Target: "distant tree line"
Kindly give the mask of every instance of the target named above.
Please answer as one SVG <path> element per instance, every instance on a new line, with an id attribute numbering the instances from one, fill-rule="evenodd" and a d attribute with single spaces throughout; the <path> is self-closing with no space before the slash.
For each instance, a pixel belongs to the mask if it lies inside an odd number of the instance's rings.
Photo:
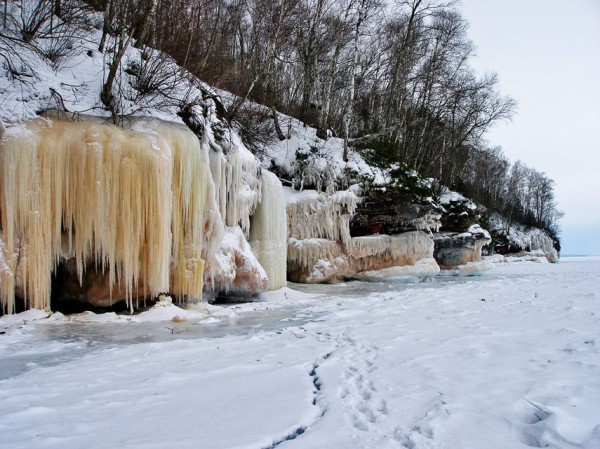
<path id="1" fill-rule="evenodd" d="M 470 198 L 485 205 L 490 211 L 501 213 L 506 219 L 507 228 L 515 222 L 544 229 L 559 243 L 559 221 L 563 214 L 557 207 L 553 189 L 554 181 L 545 174 L 527 166 L 518 160 L 511 165 L 498 146 L 492 149 L 473 150 L 463 175 L 456 187 Z"/>
<path id="2" fill-rule="evenodd" d="M 82 11 L 89 7 L 102 17 L 100 51 L 110 55 L 101 98 L 106 107 L 114 109 L 114 81 L 126 48 L 131 44 L 141 48 L 157 48 L 172 56 L 180 65 L 207 83 L 234 93 L 237 99 L 225 110 L 228 121 L 241 120 L 247 99 L 263 105 L 267 111 L 287 113 L 317 128 L 319 137 L 337 136 L 344 139 L 345 159 L 349 146 L 374 149 L 383 163 L 403 162 L 424 176 L 436 178 L 443 184 L 460 190 L 512 219 L 543 227 L 556 235 L 558 230 L 552 180 L 518 162 L 511 166 L 499 149 L 489 149 L 481 136 L 497 121 L 510 119 L 515 107 L 514 100 L 499 94 L 496 74 L 477 75 L 469 63 L 475 48 L 467 36 L 468 24 L 457 9 L 455 1 L 431 0 L 87 0 L 41 0 L 24 16 L 10 19 L 20 24 L 24 41 L 37 36 L 47 38 L 60 31 L 63 22 L 89 26 Z M 157 58 L 146 57 L 135 70 L 146 74 L 140 89 L 160 89 L 165 76 Z M 109 35 L 114 44 L 106 46 Z"/>

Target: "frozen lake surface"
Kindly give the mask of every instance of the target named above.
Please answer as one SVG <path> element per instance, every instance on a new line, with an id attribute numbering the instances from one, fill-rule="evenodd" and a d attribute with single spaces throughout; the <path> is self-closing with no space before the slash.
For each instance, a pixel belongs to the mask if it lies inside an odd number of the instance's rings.
<path id="1" fill-rule="evenodd" d="M 286 290 L 271 293 L 258 302 L 198 308 L 181 320 L 170 321 L 175 306 L 150 311 L 133 320 L 126 317 L 85 315 L 75 319 L 35 312 L 0 318 L 0 418 L 0 448 L 118 447 L 123 448 L 439 448 L 499 449 L 536 447 L 600 449 L 600 258 L 565 258 L 558 264 L 524 262 L 495 264 L 494 269 L 476 277 L 437 277 L 428 279 L 319 286 L 296 286 L 313 296 Z"/>

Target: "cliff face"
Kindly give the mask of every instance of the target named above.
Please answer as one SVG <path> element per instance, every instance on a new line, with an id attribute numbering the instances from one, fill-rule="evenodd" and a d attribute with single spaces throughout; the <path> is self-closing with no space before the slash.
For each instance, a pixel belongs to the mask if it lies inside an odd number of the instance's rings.
<path id="1" fill-rule="evenodd" d="M 314 192 L 300 193 L 288 192 L 288 203 L 289 242 L 288 247 L 288 278 L 295 282 L 319 283 L 340 281 L 354 277 L 363 272 L 368 272 L 402 266 L 413 266 L 420 260 L 433 258 L 433 242 L 428 232 L 414 231 L 390 235 L 373 232 L 369 235 L 355 237 L 351 235 L 351 220 L 355 212 L 360 206 L 359 199 L 351 190 L 330 195 Z M 430 267 L 419 266 L 430 273 Z M 376 226 L 371 222 L 366 222 L 371 226 Z"/>
<path id="2" fill-rule="evenodd" d="M 177 74 L 169 88 L 150 93 L 137 91 L 135 70 L 122 70 L 117 76 L 119 101 L 110 112 L 99 101 L 107 57 L 96 50 L 99 33 L 92 31 L 72 59 L 55 67 L 34 50 L 26 50 L 27 72 L 36 75 L 34 83 L 25 83 L 8 73 L 0 72 L 0 208 L 0 300 L 2 312 L 13 312 L 18 301 L 26 308 L 52 308 L 52 298 L 99 307 L 125 302 L 130 310 L 166 292 L 182 303 L 225 293 L 252 294 L 286 286 L 286 277 L 297 282 L 333 282 L 354 277 L 369 279 L 387 275 L 431 273 L 439 269 L 433 255 L 444 268 L 478 260 L 489 236 L 471 226 L 480 219 L 474 204 L 449 192 L 435 201 L 431 182 L 401 163 L 383 164 L 352 148 L 343 156 L 344 141 L 337 138 L 319 139 L 314 128 L 272 111 L 286 129 L 280 140 L 263 140 L 253 155 L 242 141 L 236 123 L 225 120 L 227 107 L 237 100 L 225 92 L 220 93 L 186 73 L 167 57 L 162 63 L 165 73 Z M 552 261 L 558 258 L 547 235 L 522 236 L 512 231 L 505 233 L 506 249 L 543 250 Z M 130 46 L 123 57 L 130 69 L 149 56 Z M 293 187 L 283 193 L 281 181 Z M 95 114 L 97 118 L 83 118 L 82 113 Z M 121 126 L 105 124 L 115 119 Z M 48 107 L 58 109 L 49 117 Z M 136 116 L 161 117 L 164 121 Z M 249 110 L 260 107 L 246 103 Z"/>
<path id="3" fill-rule="evenodd" d="M 441 268 L 449 269 L 480 261 L 483 247 L 491 243 L 490 234 L 478 224 L 481 220 L 481 215 L 478 207 L 473 202 L 456 192 L 443 188 L 439 200 L 443 211 L 441 215 L 442 231 L 434 234 L 435 245 L 434 256 Z"/>
<path id="4" fill-rule="evenodd" d="M 418 203 L 412 195 L 389 188 L 378 188 L 366 194 L 356 210 L 356 214 L 352 218 L 350 224 L 350 231 L 353 236 L 368 235 L 379 233 L 388 235 L 417 230 L 437 231 L 441 227 L 439 209 L 434 203 L 422 201 Z"/>

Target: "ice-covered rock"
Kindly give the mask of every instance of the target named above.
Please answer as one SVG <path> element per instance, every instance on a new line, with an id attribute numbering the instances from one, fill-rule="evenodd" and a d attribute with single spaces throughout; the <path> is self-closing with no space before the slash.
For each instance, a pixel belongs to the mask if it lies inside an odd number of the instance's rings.
<path id="1" fill-rule="evenodd" d="M 249 295 L 256 294 L 267 290 L 269 283 L 267 274 L 257 259 L 239 227 L 227 227 L 225 231 L 221 244 L 214 259 L 208 262 L 211 266 L 207 266 L 207 273 L 210 273 L 207 283 L 214 293 L 231 293 Z"/>
<path id="2" fill-rule="evenodd" d="M 473 225 L 465 232 L 460 233 L 452 232 L 443 232 L 434 234 L 435 249 L 434 256 L 442 268 L 449 268 L 464 265 L 470 262 L 476 262 L 481 260 L 482 248 L 491 242 L 491 237 L 489 233 L 478 225 Z"/>
<path id="3" fill-rule="evenodd" d="M 445 232 L 462 232 L 468 229 L 471 225 L 480 221 L 481 215 L 478 206 L 470 200 L 459 193 L 452 191 L 445 187 L 442 187 L 442 194 L 440 195 L 439 202 L 443 208 L 443 212 L 441 216 L 442 230 Z"/>
<path id="4" fill-rule="evenodd" d="M 363 272 L 372 272 L 395 267 L 407 267 L 406 271 L 422 269 L 425 265 L 415 266 L 419 261 L 433 259 L 433 241 L 428 233 L 421 231 L 415 231 L 394 235 L 376 235 L 357 237 L 352 237 L 347 245 L 343 245 L 339 242 L 325 239 L 307 239 L 301 240 L 290 238 L 288 248 L 288 277 L 295 282 L 317 283 L 341 281 L 353 277 Z M 425 271 L 431 270 L 431 263 L 427 261 L 428 267 Z"/>
<path id="5" fill-rule="evenodd" d="M 529 227 L 516 223 L 510 223 L 503 217 L 497 214 L 493 214 L 490 218 L 490 230 L 494 243 L 494 251 L 500 254 L 531 253 L 542 252 L 544 257 L 550 262 L 555 263 L 559 261 L 559 254 L 555 246 L 555 242 L 546 232 L 539 228 Z"/>
<path id="6" fill-rule="evenodd" d="M 289 237 L 288 244 L 288 278 L 293 282 L 312 283 L 334 282 L 345 280 L 365 271 L 374 271 L 401 266 L 413 266 L 418 260 L 433 258 L 433 242 L 428 232 L 414 231 L 391 235 L 375 233 L 380 229 L 370 231 L 370 235 L 352 236 L 350 222 L 361 202 L 352 189 L 329 194 L 310 191 L 296 192 L 288 188 L 287 192 Z"/>

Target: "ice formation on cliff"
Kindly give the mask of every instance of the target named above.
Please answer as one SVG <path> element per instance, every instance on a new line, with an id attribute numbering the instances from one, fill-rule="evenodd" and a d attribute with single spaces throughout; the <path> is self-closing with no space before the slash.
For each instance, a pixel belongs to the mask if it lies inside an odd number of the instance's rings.
<path id="1" fill-rule="evenodd" d="M 506 218 L 498 214 L 492 214 L 490 221 L 491 230 L 495 236 L 504 236 L 509 246 L 508 253 L 521 251 L 530 252 L 541 252 L 547 258 L 549 262 L 557 263 L 559 259 L 559 255 L 554 246 L 554 241 L 547 233 L 538 228 L 529 228 L 517 223 L 513 223 L 509 224 Z"/>
<path id="2" fill-rule="evenodd" d="M 323 282 L 330 282 L 351 277 L 360 272 L 378 270 L 394 266 L 413 265 L 419 260 L 433 257 L 433 241 L 428 233 L 420 231 L 409 232 L 396 235 L 374 235 L 358 237 L 350 237 L 349 222 L 360 199 L 350 190 L 337 192 L 331 195 L 312 191 L 296 192 L 287 189 L 287 207 L 289 231 L 288 250 L 288 275 L 291 281 L 312 283 Z"/>
<path id="3" fill-rule="evenodd" d="M 286 188 L 289 235 L 298 240 L 317 238 L 339 241 L 346 246 L 350 240 L 349 222 L 356 209 L 359 199 L 352 190 L 340 191 L 336 192 L 331 195 L 314 191 L 307 191 L 297 192 Z"/>
<path id="4" fill-rule="evenodd" d="M 247 238 L 250 227 L 250 219 L 261 199 L 261 185 L 260 168 L 256 159 L 233 134 L 230 141 L 224 141 L 221 148 L 213 143 L 210 153 L 210 165 L 217 191 L 216 196 L 220 211 L 225 221 L 226 226 L 240 226 Z"/>
<path id="5" fill-rule="evenodd" d="M 269 290 L 275 290 L 286 286 L 287 268 L 287 234 L 288 230 L 284 196 L 281 183 L 275 174 L 262 170 L 262 199 L 251 220 L 250 237 L 251 246 L 258 260 L 266 272 L 269 280 Z"/>
<path id="6" fill-rule="evenodd" d="M 28 308 L 49 308 L 51 273 L 62 259 L 75 258 L 79 280 L 89 265 L 108 272 L 110 287 L 124 286 L 126 299 L 131 308 L 133 298 L 169 291 L 185 297 L 200 298 L 202 293 L 204 259 L 211 256 L 217 248 L 209 243 L 219 239 L 221 223 L 208 162 L 208 145 L 199 143 L 195 135 L 182 127 L 162 124 L 157 121 L 138 123 L 135 130 L 127 130 L 93 121 L 83 123 L 41 119 L 7 129 L 0 144 L 0 216 L 6 269 L 1 274 L 0 295 L 3 308 L 10 312 L 14 308 L 15 288 L 20 287 Z"/>
<path id="7" fill-rule="evenodd" d="M 357 206 L 359 199 L 351 190 L 336 192 L 331 195 L 314 191 L 306 191 L 298 192 L 288 188 L 284 190 L 287 197 L 288 235 L 288 254 L 287 259 L 289 279 L 298 282 L 323 282 L 337 276 L 343 276 L 343 261 L 344 247 L 350 243 L 349 221 Z M 307 278 L 306 273 L 319 262 L 322 266 L 322 270 L 317 270 L 312 278 Z"/>

